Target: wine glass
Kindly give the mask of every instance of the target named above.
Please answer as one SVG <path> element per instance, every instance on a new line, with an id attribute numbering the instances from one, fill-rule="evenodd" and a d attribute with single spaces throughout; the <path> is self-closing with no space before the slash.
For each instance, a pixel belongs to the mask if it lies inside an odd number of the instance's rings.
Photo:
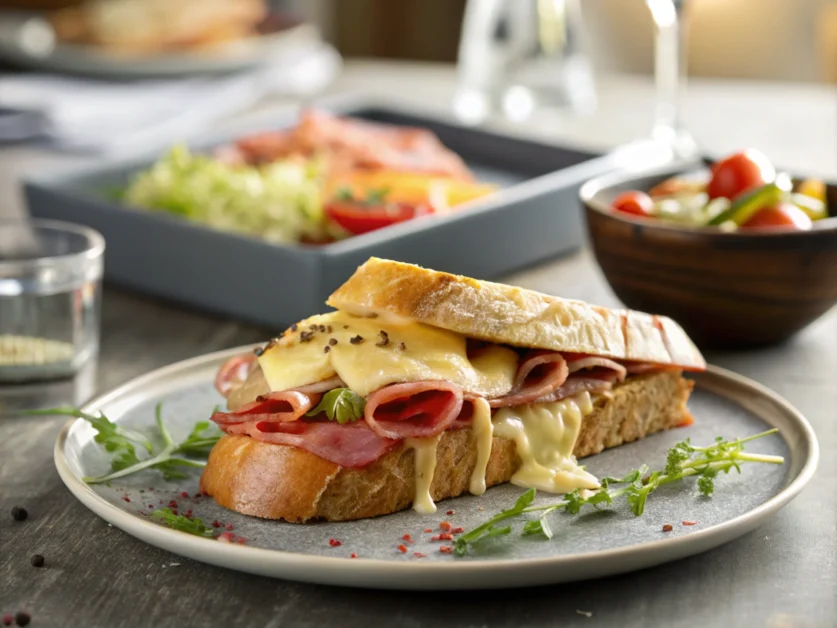
<path id="1" fill-rule="evenodd" d="M 654 21 L 656 34 L 655 56 L 656 107 L 654 124 L 649 138 L 635 141 L 617 150 L 615 154 L 621 165 L 633 169 L 660 165 L 674 161 L 691 160 L 698 156 L 697 144 L 685 126 L 683 116 L 682 97 L 686 87 L 687 71 L 687 45 L 688 17 L 686 13 L 686 0 L 645 0 Z"/>

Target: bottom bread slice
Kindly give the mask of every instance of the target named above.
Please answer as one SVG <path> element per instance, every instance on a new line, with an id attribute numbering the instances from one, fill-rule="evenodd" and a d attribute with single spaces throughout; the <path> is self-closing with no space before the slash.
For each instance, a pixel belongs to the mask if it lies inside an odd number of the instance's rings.
<path id="1" fill-rule="evenodd" d="M 393 513 L 411 506 L 415 492 L 414 450 L 406 447 L 394 450 L 363 469 L 345 468 L 298 448 L 261 442 L 246 436 L 224 436 L 213 448 L 201 479 L 201 489 L 223 507 L 258 517 L 299 522 L 315 519 L 334 521 L 352 520 Z M 693 384 L 675 370 L 631 377 L 607 394 L 595 397 L 593 412 L 584 418 L 573 453 L 580 458 L 680 425 L 689 420 L 686 404 Z M 437 464 L 430 492 L 435 502 L 467 492 L 471 473 L 476 465 L 477 447 L 472 429 L 457 429 L 443 433 L 437 448 Z M 494 437 L 485 482 L 489 486 L 508 482 L 520 465 L 514 441 Z"/>

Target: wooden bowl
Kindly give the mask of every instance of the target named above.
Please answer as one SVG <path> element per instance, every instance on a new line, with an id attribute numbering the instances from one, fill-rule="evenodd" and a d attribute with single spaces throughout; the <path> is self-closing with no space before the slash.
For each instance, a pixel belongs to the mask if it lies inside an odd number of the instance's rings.
<path id="1" fill-rule="evenodd" d="M 786 340 L 824 314 L 837 302 L 837 217 L 833 217 L 837 204 L 837 187 L 829 185 L 828 194 L 831 217 L 815 222 L 811 231 L 726 232 L 710 227 L 689 228 L 653 219 L 636 219 L 610 211 L 610 204 L 618 193 L 632 189 L 645 191 L 655 184 L 679 172 L 683 169 L 658 170 L 645 175 L 617 173 L 590 180 L 581 187 L 580 196 L 585 209 L 589 234 L 597 261 L 615 294 L 628 308 L 669 316 L 678 321 L 702 348 L 739 348 L 769 345 Z"/>

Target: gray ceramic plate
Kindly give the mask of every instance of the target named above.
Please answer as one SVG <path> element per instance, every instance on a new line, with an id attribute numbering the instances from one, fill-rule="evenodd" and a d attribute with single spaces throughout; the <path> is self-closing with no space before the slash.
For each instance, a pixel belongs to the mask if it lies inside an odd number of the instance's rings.
<path id="1" fill-rule="evenodd" d="M 781 434 L 752 443 L 751 450 L 785 456 L 783 466 L 745 466 L 742 474 L 719 477 L 714 498 L 699 497 L 694 486 L 665 486 L 650 498 L 643 517 L 634 517 L 622 503 L 608 511 L 576 516 L 555 514 L 551 523 L 555 536 L 549 542 L 517 534 L 489 541 L 466 558 L 441 553 L 424 529 L 432 528 L 437 535 L 442 519 L 467 529 L 511 505 L 522 490 L 510 485 L 492 488 L 482 497 L 467 496 L 440 502 L 438 513 L 424 517 L 411 511 L 359 522 L 296 525 L 252 518 L 217 507 L 209 497 L 196 498 L 199 475 L 168 484 L 154 471 L 144 472 L 106 486 L 84 484 L 81 477 L 108 472 L 108 458 L 92 440 L 94 432 L 83 420 L 71 420 L 62 431 L 55 446 L 55 462 L 62 480 L 84 505 L 122 530 L 150 544 L 193 559 L 233 569 L 287 579 L 348 586 L 405 589 L 466 589 L 510 587 L 574 581 L 636 570 L 706 551 L 751 531 L 789 502 L 812 477 L 818 461 L 818 445 L 811 427 L 797 411 L 775 393 L 743 377 L 714 367 L 699 376 L 690 407 L 697 420 L 693 426 L 653 436 L 584 460 L 589 470 L 598 475 L 619 475 L 643 463 L 662 467 L 667 447 L 689 436 L 694 444 L 709 443 L 715 436 L 740 437 L 778 426 Z M 152 431 L 155 405 L 162 400 L 164 417 L 176 437 L 184 435 L 196 421 L 205 419 L 221 399 L 212 387 L 216 369 L 223 360 L 250 347 L 205 355 L 152 372 L 90 402 L 84 409 L 89 412 L 103 411 L 115 422 Z M 175 500 L 181 512 L 190 509 L 206 522 L 219 521 L 247 540 L 245 545 L 222 543 L 161 527 L 142 514 Z M 405 533 L 416 539 L 405 555 L 397 549 Z M 339 548 L 329 545 L 332 538 L 343 541 Z M 661 532 L 665 523 L 673 524 L 672 532 Z M 699 522 L 691 526 L 681 525 L 684 520 Z"/>

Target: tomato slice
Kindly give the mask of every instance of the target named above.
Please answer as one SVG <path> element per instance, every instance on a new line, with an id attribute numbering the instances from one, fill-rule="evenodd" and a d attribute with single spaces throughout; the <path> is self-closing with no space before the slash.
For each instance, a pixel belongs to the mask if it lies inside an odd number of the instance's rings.
<path id="1" fill-rule="evenodd" d="M 358 235 L 412 219 L 418 216 L 433 213 L 432 208 L 428 205 L 422 204 L 414 205 L 406 203 L 384 203 L 372 204 L 354 201 L 335 201 L 325 206 L 325 212 L 328 218 L 352 234 Z"/>
<path id="2" fill-rule="evenodd" d="M 747 221 L 741 225 L 741 229 L 781 228 L 785 228 L 797 230 L 808 230 L 812 228 L 813 224 L 811 219 L 801 208 L 789 203 L 780 203 L 774 206 L 762 208 Z"/>
<path id="3" fill-rule="evenodd" d="M 650 196 L 642 192 L 636 191 L 628 191 L 621 194 L 614 199 L 612 206 L 612 210 L 639 216 L 649 216 L 653 215 L 654 207 L 654 203 Z"/>

